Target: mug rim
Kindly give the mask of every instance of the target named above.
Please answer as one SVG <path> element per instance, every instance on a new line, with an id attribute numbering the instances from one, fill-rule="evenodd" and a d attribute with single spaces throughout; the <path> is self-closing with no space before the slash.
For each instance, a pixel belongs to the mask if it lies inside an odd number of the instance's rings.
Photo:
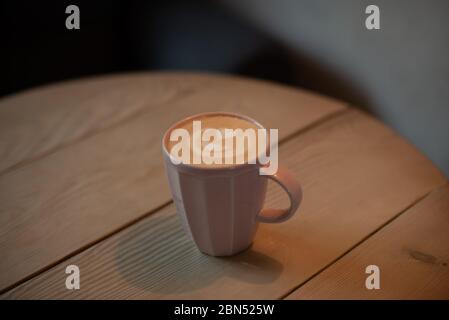
<path id="1" fill-rule="evenodd" d="M 176 122 L 169 127 L 165 132 L 162 139 L 162 147 L 165 158 L 173 165 L 181 169 L 185 169 L 189 171 L 199 171 L 204 172 L 206 171 L 211 172 L 230 171 L 238 169 L 246 169 L 260 166 L 259 162 L 252 164 L 247 161 L 241 164 L 237 164 L 218 166 L 219 167 L 205 166 L 201 167 L 196 165 L 180 163 L 175 165 L 170 159 L 170 154 L 167 149 L 166 144 L 168 140 L 170 132 L 177 127 L 186 122 L 192 121 L 197 118 L 201 117 L 218 116 L 227 116 L 239 118 L 250 122 L 256 125 L 261 129 L 266 129 L 261 123 L 254 119 L 248 116 L 232 112 L 219 111 L 211 112 L 205 112 L 192 115 L 182 119 Z"/>

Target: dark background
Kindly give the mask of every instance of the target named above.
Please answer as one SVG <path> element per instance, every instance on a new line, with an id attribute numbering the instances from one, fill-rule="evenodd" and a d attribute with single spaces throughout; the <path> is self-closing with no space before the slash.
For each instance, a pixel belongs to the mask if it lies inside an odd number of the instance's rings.
<path id="1" fill-rule="evenodd" d="M 235 73 L 287 83 L 291 82 L 290 68 L 283 54 L 283 48 L 269 37 L 257 31 L 218 4 L 210 1 L 30 1 L 1 1 L 0 22 L 2 50 L 0 95 L 8 94 L 31 87 L 60 80 L 98 74 L 139 70 L 202 70 Z M 65 26 L 66 17 L 65 8 L 71 4 L 76 4 L 80 9 L 80 30 L 68 30 Z"/>
<path id="2" fill-rule="evenodd" d="M 101 0 L 53 1 L 0 1 L 0 97 L 39 85 L 92 75 L 143 70 L 185 70 L 230 73 L 271 80 L 304 88 L 340 99 L 375 116 L 407 139 L 436 163 L 449 177 L 449 58 L 449 0 L 342 0 L 338 1 L 316 0 L 235 0 L 105 1 Z M 380 30 L 366 30 L 364 22 L 366 18 L 365 8 L 372 3 L 380 7 Z M 66 30 L 66 6 L 76 4 L 80 9 L 80 30 Z"/>

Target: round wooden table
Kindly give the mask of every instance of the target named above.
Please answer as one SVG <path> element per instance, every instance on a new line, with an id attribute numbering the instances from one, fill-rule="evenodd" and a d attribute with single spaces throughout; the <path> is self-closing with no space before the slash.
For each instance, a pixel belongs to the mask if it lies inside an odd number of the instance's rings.
<path id="1" fill-rule="evenodd" d="M 364 298 L 449 298 L 449 189 L 445 178 L 428 159 L 398 135 L 375 119 L 341 102 L 301 90 L 262 81 L 219 75 L 184 73 L 140 73 L 75 80 L 39 88 L 3 98 L 0 103 L 0 290 L 2 299 L 32 298 L 179 299 L 211 298 L 254 299 Z M 163 165 L 160 143 L 165 129 L 174 122 L 187 116 L 206 111 L 233 111 L 253 117 L 269 128 L 279 128 L 280 141 L 279 162 L 292 170 L 304 187 L 304 203 L 293 219 L 281 224 L 261 224 L 251 250 L 230 258 L 215 258 L 201 254 L 183 232 L 171 200 Z M 66 267 L 74 264 L 80 269 L 80 290 L 66 289 Z M 376 265 L 380 271 L 380 289 L 366 289 L 367 266 Z M 282 192 L 271 186 L 265 205 L 276 207 L 283 203 Z"/>

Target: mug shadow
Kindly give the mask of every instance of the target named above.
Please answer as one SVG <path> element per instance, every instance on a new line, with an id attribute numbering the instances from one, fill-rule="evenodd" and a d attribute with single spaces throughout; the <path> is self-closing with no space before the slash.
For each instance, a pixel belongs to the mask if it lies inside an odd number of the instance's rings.
<path id="1" fill-rule="evenodd" d="M 280 262 L 260 252 L 255 251 L 251 247 L 245 251 L 232 257 L 212 257 L 200 252 L 192 240 L 186 235 L 176 214 L 174 212 L 168 215 L 154 216 L 140 223 L 138 227 L 131 233 L 123 234 L 118 241 L 115 257 L 116 268 L 121 277 L 134 287 L 157 294 L 173 294 L 193 291 L 205 287 L 222 278 L 233 278 L 246 283 L 262 284 L 273 282 L 281 274 L 283 267 Z"/>

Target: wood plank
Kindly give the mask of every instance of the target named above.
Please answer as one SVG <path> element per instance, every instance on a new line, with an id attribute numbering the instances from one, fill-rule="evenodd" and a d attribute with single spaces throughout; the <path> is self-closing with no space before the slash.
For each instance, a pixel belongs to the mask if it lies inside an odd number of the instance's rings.
<path id="1" fill-rule="evenodd" d="M 179 75 L 172 78 L 173 82 L 186 83 L 198 81 L 198 88 L 188 95 L 182 95 L 169 103 L 149 104 L 144 113 L 113 126 L 17 168 L 0 175 L 0 291 L 27 277 L 53 263 L 103 237 L 170 200 L 166 177 L 163 166 L 160 143 L 163 134 L 170 124 L 187 116 L 200 112 L 218 110 L 239 112 L 256 118 L 268 127 L 280 129 L 280 137 L 286 137 L 325 117 L 345 109 L 344 104 L 300 91 L 259 81 L 242 80 L 234 77 Z M 152 102 L 142 89 L 126 94 L 135 95 L 125 100 L 141 104 Z M 110 90 L 123 91 L 118 87 L 111 87 Z M 91 123 L 99 121 L 95 116 Z M 107 99 L 107 104 L 115 103 Z M 200 86 L 203 82 L 207 82 L 204 87 Z"/>
<path id="2" fill-rule="evenodd" d="M 291 139 L 280 148 L 280 162 L 292 170 L 304 187 L 304 202 L 298 214 L 283 224 L 261 224 L 251 250 L 231 258 L 215 258 L 201 254 L 186 237 L 171 205 L 63 262 L 3 295 L 2 299 L 25 298 L 181 298 L 195 298 L 205 299 L 218 298 L 261 299 L 281 297 L 321 269 L 407 207 L 446 181 L 428 160 L 390 130 L 368 116 L 352 110 Z M 76 263 L 81 269 L 81 291 L 68 291 L 65 287 L 65 266 Z M 282 204 L 282 193 L 277 189 L 268 196 L 267 205 L 277 206 Z"/>
<path id="3" fill-rule="evenodd" d="M 158 72 L 112 76 L 106 76 L 69 81 L 37 88 L 0 99 L 0 174 L 41 157 L 59 148 L 95 134 L 152 110 L 155 105 L 163 105 L 167 107 L 172 101 L 204 90 L 210 86 L 216 89 L 222 86 L 231 90 L 238 90 L 230 94 L 245 93 L 244 87 L 249 86 L 250 91 L 255 89 L 266 92 L 269 103 L 273 103 L 277 96 L 281 103 L 294 98 L 297 103 L 340 104 L 325 98 L 258 80 L 252 80 L 226 76 L 186 73 Z M 270 92 L 275 93 L 274 97 L 268 97 Z M 215 104 L 214 99 L 208 103 Z M 245 103 L 244 95 L 241 102 Z M 252 98 L 248 96 L 250 103 Z"/>
<path id="4" fill-rule="evenodd" d="M 195 89 L 195 82 L 184 83 L 175 81 L 172 75 L 146 74 L 137 75 L 98 77 L 87 80 L 79 80 L 69 81 L 30 90 L 4 98 L 0 100 L 0 173 L 43 156 L 62 146 L 72 143 L 140 114 L 153 105 L 166 103 L 190 92 Z"/>
<path id="5" fill-rule="evenodd" d="M 360 245 L 287 297 L 289 299 L 449 299 L 449 185 L 432 192 L 432 193 Z M 380 269 L 380 290 L 367 290 L 365 286 L 366 275 L 365 268 L 369 265 L 377 265 Z"/>

